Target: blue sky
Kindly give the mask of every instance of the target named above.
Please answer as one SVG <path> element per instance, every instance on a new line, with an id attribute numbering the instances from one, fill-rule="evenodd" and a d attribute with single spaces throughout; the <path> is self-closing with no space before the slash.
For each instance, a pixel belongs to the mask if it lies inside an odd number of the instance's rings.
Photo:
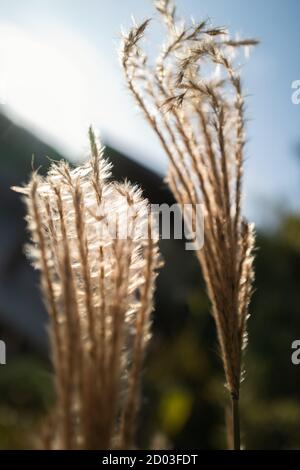
<path id="1" fill-rule="evenodd" d="M 145 164 L 163 172 L 166 166 L 166 159 L 154 136 L 143 120 L 126 91 L 118 61 L 117 51 L 120 35 L 120 26 L 129 27 L 132 13 L 139 20 L 154 14 L 150 0 L 25 0 L 0 0 L 1 9 L 0 28 L 0 98 L 4 112 L 13 113 L 21 121 L 68 153 L 74 159 L 86 152 L 86 129 L 91 122 L 98 128 L 104 140 L 123 150 Z M 297 0 L 253 0 L 249 2 L 238 0 L 177 0 L 179 11 L 188 17 L 192 15 L 195 19 L 210 16 L 217 25 L 223 25 L 245 37 L 255 37 L 261 39 L 261 44 L 252 54 L 243 71 L 246 90 L 249 94 L 247 110 L 249 119 L 246 173 L 247 213 L 257 221 L 261 222 L 273 205 L 289 205 L 299 210 L 300 157 L 297 163 L 296 150 L 300 137 L 300 107 L 291 103 L 291 83 L 300 78 L 299 30 L 300 4 Z M 159 25 L 153 22 L 149 39 L 153 43 L 160 39 Z"/>

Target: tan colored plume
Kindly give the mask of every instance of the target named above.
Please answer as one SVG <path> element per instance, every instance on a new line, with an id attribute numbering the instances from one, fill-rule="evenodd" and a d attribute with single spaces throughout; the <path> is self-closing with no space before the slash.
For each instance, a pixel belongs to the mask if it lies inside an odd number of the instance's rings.
<path id="1" fill-rule="evenodd" d="M 167 39 L 155 63 L 151 63 L 139 44 L 148 25 L 149 20 L 133 27 L 123 38 L 121 48 L 121 61 L 128 87 L 148 122 L 157 135 L 169 160 L 168 182 L 179 204 L 191 204 L 196 212 L 196 204 L 203 204 L 205 219 L 204 248 L 196 252 L 201 265 L 212 307 L 226 379 L 226 383 L 232 398 L 235 426 L 235 448 L 239 447 L 238 404 L 242 371 L 242 351 L 245 345 L 248 307 L 252 292 L 254 231 L 252 226 L 242 217 L 241 206 L 245 135 L 244 98 L 241 81 L 235 57 L 239 48 L 250 48 L 258 42 L 250 39 L 239 41 L 232 39 L 224 28 L 213 27 L 208 20 L 187 25 L 177 17 L 175 8 L 169 0 L 159 0 L 154 3 L 167 29 Z"/>
<path id="2" fill-rule="evenodd" d="M 93 131 L 90 128 L 91 157 L 87 163 L 74 169 L 65 162 L 53 163 L 45 179 L 35 172 L 26 187 L 16 189 L 24 194 L 28 210 L 27 221 L 32 240 L 27 252 L 36 268 L 40 270 L 42 288 L 50 319 L 50 331 L 57 397 L 56 408 L 47 427 L 44 442 L 45 447 L 56 449 L 91 449 L 130 448 L 134 446 L 134 436 L 139 405 L 139 390 L 144 352 L 149 339 L 155 280 L 159 261 L 156 235 L 152 229 L 152 221 L 147 201 L 143 198 L 140 190 L 127 183 L 117 183 L 110 180 L 110 165 L 103 159 L 103 149 L 97 145 Z"/>

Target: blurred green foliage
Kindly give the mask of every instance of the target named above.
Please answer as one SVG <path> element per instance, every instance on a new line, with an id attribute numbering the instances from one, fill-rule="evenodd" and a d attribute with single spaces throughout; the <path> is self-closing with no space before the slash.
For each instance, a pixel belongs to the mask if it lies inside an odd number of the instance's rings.
<path id="1" fill-rule="evenodd" d="M 10 362 L 10 366 L 1 367 L 0 380 L 0 449 L 22 449 L 31 448 L 34 444 L 34 438 L 38 431 L 38 427 L 48 409 L 53 402 L 53 390 L 51 376 L 45 364 L 32 357 L 28 356 L 26 357 L 16 357 Z"/>
<path id="2" fill-rule="evenodd" d="M 300 368 L 291 363 L 291 343 L 300 337 L 300 283 L 300 217 L 294 214 L 283 216 L 276 230 L 258 234 L 257 241 L 255 291 L 251 308 L 252 315 L 249 321 L 249 343 L 245 357 L 245 379 L 242 385 L 241 412 L 243 442 L 246 449 L 277 449 L 300 448 Z M 157 428 L 166 434 L 169 441 L 178 448 L 227 448 L 224 408 L 228 407 L 226 390 L 223 386 L 223 375 L 216 342 L 215 331 L 203 284 L 195 285 L 187 297 L 188 317 L 180 325 L 168 315 L 169 323 L 166 334 L 160 337 L 160 344 L 155 346 L 148 360 L 147 383 L 152 393 L 148 406 L 148 418 L 151 422 L 151 431 Z M 201 276 L 196 266 L 193 279 Z M 172 331 L 171 339 L 168 331 Z"/>

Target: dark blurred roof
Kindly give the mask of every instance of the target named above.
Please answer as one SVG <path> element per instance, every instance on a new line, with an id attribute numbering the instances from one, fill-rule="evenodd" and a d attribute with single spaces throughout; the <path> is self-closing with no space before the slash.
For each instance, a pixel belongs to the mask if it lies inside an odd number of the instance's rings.
<path id="1" fill-rule="evenodd" d="M 158 204 L 165 203 L 172 204 L 174 203 L 174 199 L 166 184 L 160 175 L 130 158 L 111 147 L 106 147 L 106 151 L 105 153 L 109 160 L 113 165 L 113 175 L 115 179 L 121 180 L 128 179 L 133 183 L 138 183 L 143 189 L 144 196 L 147 197 L 152 204 Z"/>
<path id="2" fill-rule="evenodd" d="M 24 205 L 19 195 L 13 192 L 10 188 L 14 185 L 20 185 L 28 179 L 32 164 L 32 155 L 35 154 L 35 167 L 48 165 L 47 154 L 55 159 L 60 158 L 59 154 L 53 149 L 24 129 L 16 125 L 4 115 L 0 113 L 0 326 L 7 328 L 17 334 L 23 339 L 29 339 L 35 347 L 42 348 L 45 344 L 45 331 L 46 315 L 38 289 L 38 277 L 29 264 L 23 253 L 26 240 Z"/>

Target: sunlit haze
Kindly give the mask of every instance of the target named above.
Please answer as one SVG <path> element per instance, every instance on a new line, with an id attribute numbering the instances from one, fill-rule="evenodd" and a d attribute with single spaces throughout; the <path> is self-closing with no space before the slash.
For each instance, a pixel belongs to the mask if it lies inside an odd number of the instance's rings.
<path id="1" fill-rule="evenodd" d="M 118 60 L 118 48 L 121 26 L 127 28 L 131 22 L 131 12 L 138 20 L 153 15 L 152 2 L 132 0 L 121 2 L 115 0 L 108 2 L 92 0 L 88 2 L 64 0 L 38 1 L 2 0 L 0 26 L 0 98 L 2 111 L 30 129 L 63 152 L 69 157 L 75 159 L 85 155 L 87 142 L 86 135 L 87 127 L 93 123 L 104 140 L 147 165 L 163 172 L 166 166 L 166 159 L 155 137 L 145 123 L 126 90 Z M 249 8 L 253 9 L 253 15 L 248 15 L 239 1 L 231 0 L 227 2 L 209 1 L 182 0 L 177 2 L 181 11 L 188 17 L 192 14 L 196 18 L 211 16 L 217 24 L 224 24 L 245 37 L 253 36 L 261 39 L 261 44 L 254 52 L 245 68 L 245 86 L 248 94 L 249 138 L 246 169 L 247 207 L 257 219 L 261 201 L 274 201 L 278 205 L 285 203 L 298 207 L 300 173 L 297 166 L 296 149 L 299 139 L 299 126 L 300 107 L 291 103 L 291 85 L 293 80 L 299 79 L 300 65 L 296 47 L 298 32 L 296 17 L 300 7 L 291 0 L 279 4 L 270 22 L 263 21 L 272 11 L 273 1 L 261 2 L 254 0 Z M 157 26 L 155 20 L 151 26 L 150 40 L 154 42 L 158 39 Z M 289 21 L 289 29 L 282 35 L 278 35 L 283 21 Z"/>

